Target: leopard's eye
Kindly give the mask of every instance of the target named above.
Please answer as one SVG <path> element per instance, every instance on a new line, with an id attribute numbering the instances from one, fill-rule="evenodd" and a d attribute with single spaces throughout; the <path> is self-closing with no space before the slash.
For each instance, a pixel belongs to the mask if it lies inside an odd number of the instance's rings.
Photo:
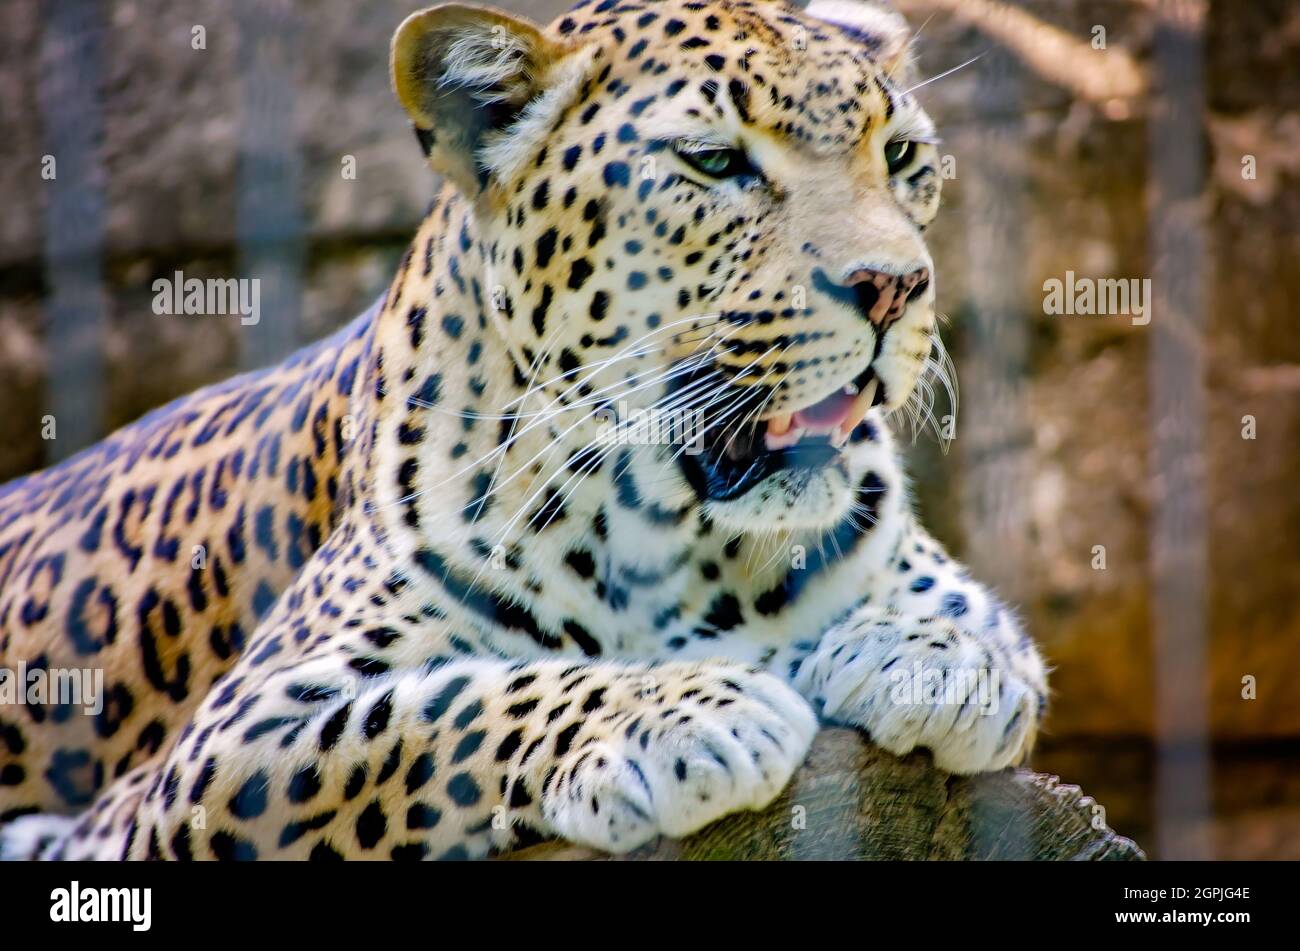
<path id="1" fill-rule="evenodd" d="M 716 147 L 701 149 L 693 149 L 678 147 L 675 151 L 680 158 L 699 172 L 714 178 L 722 179 L 755 174 L 755 170 L 744 152 L 736 148 Z"/>
<path id="2" fill-rule="evenodd" d="M 890 141 L 885 147 L 884 154 L 890 176 L 896 175 L 908 166 L 914 158 L 916 151 L 916 143 L 911 140 L 902 139 Z"/>

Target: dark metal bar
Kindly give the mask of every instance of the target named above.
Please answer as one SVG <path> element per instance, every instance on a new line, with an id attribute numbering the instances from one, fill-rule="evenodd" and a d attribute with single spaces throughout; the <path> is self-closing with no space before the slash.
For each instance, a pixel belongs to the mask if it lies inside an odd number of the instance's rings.
<path id="1" fill-rule="evenodd" d="M 299 346 L 305 252 L 302 198 L 302 162 L 294 125 L 295 77 L 301 29 L 293 0 L 262 0 L 238 4 L 241 105 L 236 210 L 241 276 L 259 281 L 260 320 L 240 327 L 241 364 L 247 369 L 277 362 Z"/>
<path id="2" fill-rule="evenodd" d="M 101 160 L 102 120 L 99 84 L 102 73 L 105 25 L 99 0 L 63 0 L 43 7 L 42 67 L 39 97 L 47 156 L 42 156 L 42 168 L 52 168 L 53 178 L 41 178 L 47 194 L 45 218 L 45 278 L 49 290 L 45 307 L 48 365 L 46 407 L 54 427 L 42 425 L 42 434 L 55 433 L 46 443 L 46 462 L 58 462 L 103 436 L 105 399 L 103 340 L 107 306 L 103 285 L 102 260 L 106 212 L 105 175 Z"/>
<path id="3" fill-rule="evenodd" d="M 956 424 L 956 442 L 962 457 L 962 510 L 967 559 L 977 577 L 992 584 L 999 594 L 1018 603 L 1030 590 L 1028 548 L 1032 434 L 1027 408 L 1028 316 L 1024 311 L 1025 223 L 1029 218 L 1026 197 L 1027 145 L 1022 109 L 1024 76 L 1008 50 L 994 49 L 972 68 L 977 69 L 976 107 L 995 103 L 999 113 L 962 132 L 956 177 L 962 203 L 968 283 L 963 311 L 965 344 L 961 365 L 961 414 Z M 1028 852 L 1029 817 L 1022 823 L 1008 823 L 1006 815 L 977 806 L 971 831 L 985 846 L 1008 842 L 1015 851 Z"/>
<path id="4" fill-rule="evenodd" d="M 1206 399 L 1204 384 L 1207 268 L 1205 225 L 1205 159 L 1203 145 L 1205 0 L 1162 0 L 1155 16 L 1153 109 L 1148 123 L 1149 251 L 1152 263 L 1151 339 L 1148 364 L 1153 492 L 1151 552 L 1155 698 L 1157 855 L 1163 859 L 1209 858 L 1210 784 L 1207 699 L 1207 585 L 1208 579 L 1205 435 Z"/>

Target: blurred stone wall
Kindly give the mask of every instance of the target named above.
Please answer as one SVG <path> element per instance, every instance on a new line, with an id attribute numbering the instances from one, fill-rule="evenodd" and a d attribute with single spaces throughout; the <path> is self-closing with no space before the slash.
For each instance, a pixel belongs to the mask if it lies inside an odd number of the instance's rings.
<path id="1" fill-rule="evenodd" d="M 896 0 L 915 22 L 927 21 L 918 44 L 922 76 L 936 75 L 981 53 L 987 56 L 918 93 L 938 122 L 956 175 L 945 184 L 946 208 L 932 231 L 947 338 L 960 372 L 971 355 L 972 287 L 990 275 L 971 275 L 972 243 L 984 240 L 970 176 L 1002 169 L 1016 191 L 1018 265 L 1002 297 L 1022 324 L 1023 377 L 1013 395 L 1026 427 L 1004 451 L 1018 454 L 1016 584 L 1027 618 L 1054 665 L 1054 704 L 1043 755 L 1104 800 L 1106 783 L 1138 782 L 1153 716 L 1148 545 L 1153 488 L 1149 473 L 1148 331 L 1124 318 L 1047 316 L 1043 310 L 1043 281 L 1054 276 L 1148 277 L 1146 120 L 1152 100 L 1088 102 L 997 51 L 989 36 L 925 0 Z M 1294 304 L 1300 293 L 1300 5 L 1286 0 L 1214 0 L 1206 29 L 1209 253 L 1208 485 L 1210 721 L 1218 749 L 1275 750 L 1293 767 L 1300 719 L 1300 342 Z M 157 318 L 150 312 L 151 281 L 179 269 L 195 277 L 238 275 L 237 194 L 242 87 L 239 4 L 221 0 L 105 0 L 102 83 L 105 317 L 102 433 L 167 400 L 239 369 L 239 321 Z M 293 85 L 294 113 L 281 131 L 299 144 L 306 256 L 300 340 L 313 339 L 353 317 L 380 293 L 436 186 L 387 87 L 387 43 L 394 28 L 416 5 L 396 0 L 282 0 L 283 11 L 301 31 L 286 69 Z M 0 199 L 0 479 L 32 470 L 49 458 L 41 433 L 49 369 L 43 252 L 50 184 L 38 174 L 46 147 L 40 93 L 52 59 L 42 28 L 46 0 L 7 0 L 0 42 Z M 963 450 L 961 416 L 951 453 L 923 433 L 913 449 L 922 511 L 938 536 L 976 558 L 975 571 L 999 578 L 997 559 L 970 542 L 969 454 Z M 1028 0 L 1017 5 L 1086 43 L 1103 24 L 1109 49 L 1095 51 L 1101 69 L 1114 51 L 1149 64 L 1153 5 L 1131 0 Z M 1014 70 L 1014 141 L 1000 144 L 980 132 L 1009 118 L 981 69 Z M 497 2 L 545 22 L 565 5 L 554 0 Z M 1101 743 L 1096 759 L 1067 759 L 1074 741 Z M 1245 676 L 1257 678 L 1257 700 L 1241 698 Z M 1231 782 L 1215 792 L 1217 802 L 1241 796 Z M 1255 418 L 1256 438 L 1241 438 L 1245 415 Z M 1092 567 L 1097 545 L 1106 546 L 1106 569 Z M 195 26 L 204 27 L 206 49 L 192 49 Z M 1246 155 L 1255 157 L 1257 177 L 1242 178 Z M 355 158 L 355 179 L 340 174 L 348 156 Z"/>
<path id="2" fill-rule="evenodd" d="M 241 74 L 240 17 L 254 0 L 105 0 L 101 92 L 103 139 L 100 154 L 108 210 L 104 239 L 107 324 L 103 343 L 107 375 L 101 431 L 106 433 L 173 397 L 229 375 L 240 367 L 238 320 L 158 319 L 150 311 L 152 281 L 181 269 L 188 278 L 238 275 L 237 236 L 240 107 L 249 97 Z M 418 4 L 396 0 L 289 0 L 281 3 L 303 32 L 287 68 L 296 91 L 292 121 L 281 130 L 301 148 L 303 216 L 308 250 L 299 340 L 315 339 L 358 313 L 383 291 L 400 255 L 437 188 L 388 86 L 387 51 L 392 31 Z M 43 466 L 49 447 L 40 439 L 48 365 L 43 329 L 45 215 L 52 183 L 41 180 L 41 159 L 48 151 L 38 90 L 54 59 L 43 31 L 46 0 L 6 0 L 0 43 L 0 136 L 7 156 L 0 169 L 0 360 L 0 479 Z M 566 5 L 552 0 L 512 4 L 547 20 Z M 193 49 L 194 28 L 202 26 L 205 49 Z M 343 177 L 344 157 L 354 158 L 355 178 Z"/>
<path id="3" fill-rule="evenodd" d="M 1123 318 L 1048 316 L 1043 311 L 1043 281 L 1066 276 L 1150 278 L 1149 215 L 1153 186 L 1147 153 L 1147 118 L 1158 105 L 1153 92 L 1134 100 L 1090 103 L 1022 69 L 1022 148 L 987 155 L 981 128 L 1000 118 L 1004 103 L 981 101 L 978 75 L 992 49 L 987 36 L 939 12 L 925 27 L 921 44 L 922 75 L 936 75 L 982 53 L 987 57 L 920 92 L 956 160 L 957 177 L 945 183 L 945 210 L 934 230 L 940 302 L 953 321 L 945 336 L 970 391 L 970 251 L 981 224 L 971 219 L 969 170 L 1004 161 L 1023 182 L 1023 263 L 1013 275 L 1029 335 L 1026 351 L 1029 475 L 1022 493 L 1027 551 L 1020 566 L 1025 616 L 1053 665 L 1053 709 L 1036 763 L 1082 784 L 1113 810 L 1109 819 L 1151 849 L 1154 709 L 1153 633 L 1150 544 L 1158 485 L 1152 478 L 1150 393 L 1151 328 Z M 1238 3 L 1211 1 L 1205 29 L 1205 144 L 1210 165 L 1204 204 L 1208 256 L 1205 445 L 1208 474 L 1205 533 L 1210 567 L 1206 690 L 1211 746 L 1212 853 L 1226 857 L 1300 856 L 1300 689 L 1300 348 L 1293 302 L 1300 291 L 1300 5 L 1284 0 Z M 999 554 L 979 553 L 964 534 L 969 519 L 962 489 L 971 459 L 962 449 L 963 414 L 953 450 L 945 456 L 924 436 L 916 447 L 923 511 L 937 532 L 971 557 L 975 573 L 997 577 Z M 1153 3 L 1043 1 L 1016 4 L 1086 42 L 1104 24 L 1108 48 L 1127 52 L 1150 71 Z M 915 21 L 924 21 L 938 4 L 925 0 L 898 0 Z M 1254 678 L 1257 699 L 1243 698 L 1243 678 Z M 1094 547 L 1105 546 L 1106 568 L 1094 569 Z M 1254 419 L 1255 439 L 1243 439 L 1244 416 Z M 1243 161 L 1252 157 L 1256 178 L 1243 178 Z M 1095 52 L 1104 70 L 1109 52 Z"/>

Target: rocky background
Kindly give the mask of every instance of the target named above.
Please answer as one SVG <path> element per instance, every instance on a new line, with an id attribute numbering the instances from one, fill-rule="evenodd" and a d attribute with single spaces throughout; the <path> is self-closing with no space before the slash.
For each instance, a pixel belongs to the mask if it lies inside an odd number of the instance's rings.
<path id="1" fill-rule="evenodd" d="M 912 449 L 921 509 L 936 533 L 1017 601 L 1055 667 L 1053 711 L 1034 765 L 1078 783 L 1108 806 L 1107 822 L 1155 855 L 1300 858 L 1300 344 L 1293 302 L 1300 297 L 1300 4 L 1292 0 L 1024 0 L 896 0 L 915 26 L 922 78 L 977 60 L 918 90 L 944 135 L 946 209 L 933 230 L 946 342 L 958 366 L 963 399 L 948 443 L 922 431 Z M 387 40 L 413 2 L 330 0 L 6 0 L 0 54 L 0 424 L 0 479 L 42 467 L 174 396 L 277 357 L 349 320 L 380 293 L 436 187 L 387 88 Z M 188 277 L 262 276 L 264 324 L 248 329 L 235 318 L 154 316 L 150 283 L 179 269 Z M 1152 321 L 1045 314 L 1044 280 L 1079 277 L 1160 279 Z M 1192 478 L 1166 478 L 1157 440 L 1192 428 L 1178 450 Z M 1167 194 L 1186 184 L 1189 167 L 1196 186 L 1189 212 L 1170 229 Z M 554 0 L 497 1 L 544 22 L 565 6 Z M 1180 327 L 1173 359 L 1158 357 L 1157 332 Z M 1162 60 L 1170 29 L 1191 39 Z M 1153 394 L 1190 394 L 1157 413 Z M 952 411 L 941 391 L 932 412 L 941 425 Z M 53 181 L 41 176 L 50 155 L 58 165 Z M 1177 111 L 1193 90 L 1195 113 Z M 51 413 L 58 438 L 42 438 Z"/>

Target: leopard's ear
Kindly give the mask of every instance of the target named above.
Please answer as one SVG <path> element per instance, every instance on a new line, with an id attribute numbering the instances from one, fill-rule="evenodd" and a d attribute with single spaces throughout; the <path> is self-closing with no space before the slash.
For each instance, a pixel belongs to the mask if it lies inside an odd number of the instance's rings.
<path id="1" fill-rule="evenodd" d="M 434 169 L 452 179 L 468 196 L 477 196 L 517 149 L 511 150 L 503 140 L 522 134 L 521 119 L 559 108 L 561 95 L 574 87 L 572 65 L 579 47 L 551 39 L 532 23 L 486 8 L 447 3 L 408 16 L 393 37 L 390 63 L 393 86 Z"/>
<path id="2" fill-rule="evenodd" d="M 886 0 L 793 0 L 795 5 L 803 8 L 809 16 L 825 21 L 860 36 L 870 48 L 872 58 L 883 66 L 892 77 L 904 83 L 911 83 L 913 67 L 911 41 L 914 35 L 903 16 Z"/>

